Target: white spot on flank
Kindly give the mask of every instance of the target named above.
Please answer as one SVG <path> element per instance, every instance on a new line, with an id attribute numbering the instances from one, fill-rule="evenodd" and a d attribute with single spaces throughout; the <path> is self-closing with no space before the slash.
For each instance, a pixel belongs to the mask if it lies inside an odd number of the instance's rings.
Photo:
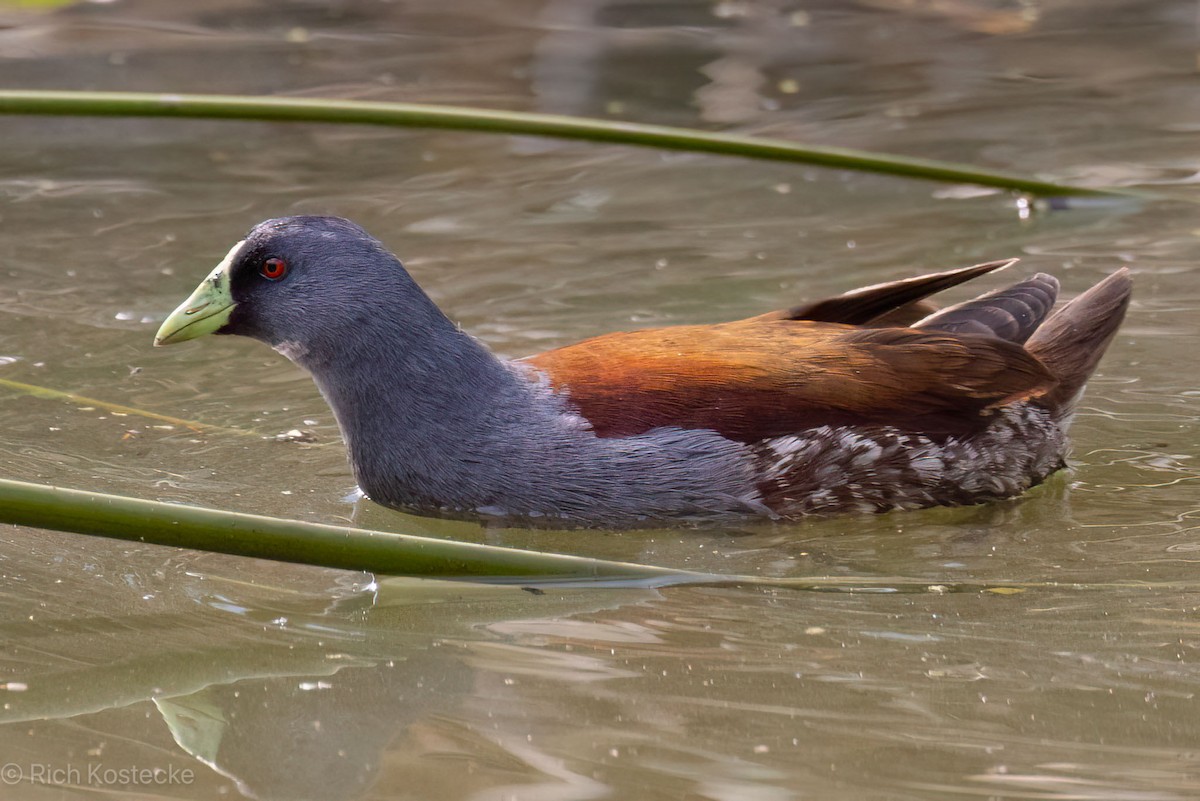
<path id="1" fill-rule="evenodd" d="M 910 462 L 910 466 L 925 480 L 931 480 L 939 476 L 944 469 L 944 464 L 942 459 L 934 455 L 914 457 Z"/>
<path id="2" fill-rule="evenodd" d="M 851 463 L 852 466 L 863 466 L 872 464 L 878 461 L 882 455 L 883 449 L 878 443 L 864 439 L 863 444 L 858 452 L 854 456 Z"/>
<path id="3" fill-rule="evenodd" d="M 796 452 L 801 444 L 801 440 L 795 436 L 787 436 L 770 440 L 766 443 L 769 448 L 774 454 L 782 459 L 787 457 Z"/>

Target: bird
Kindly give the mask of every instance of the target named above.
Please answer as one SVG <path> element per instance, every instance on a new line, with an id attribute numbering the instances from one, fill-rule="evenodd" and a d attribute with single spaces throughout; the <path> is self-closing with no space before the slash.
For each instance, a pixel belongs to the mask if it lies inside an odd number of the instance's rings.
<path id="1" fill-rule="evenodd" d="M 1133 287 L 1128 267 L 1121 267 L 1067 303 L 1056 303 L 1060 282 L 1044 272 L 964 302 L 937 310 L 928 296 L 1015 263 L 1009 259 L 876 284 L 829 298 L 732 322 L 673 326 L 606 334 L 519 359 L 502 359 L 446 317 L 384 244 L 348 219 L 324 216 L 290 216 L 258 223 L 162 324 L 154 345 L 174 344 L 212 333 L 259 339 L 308 372 L 334 413 L 359 489 L 377 504 L 415 514 L 536 527 L 622 529 L 764 521 L 984 503 L 1020 495 L 1066 465 L 1069 426 L 1082 390 L 1122 323 Z"/>

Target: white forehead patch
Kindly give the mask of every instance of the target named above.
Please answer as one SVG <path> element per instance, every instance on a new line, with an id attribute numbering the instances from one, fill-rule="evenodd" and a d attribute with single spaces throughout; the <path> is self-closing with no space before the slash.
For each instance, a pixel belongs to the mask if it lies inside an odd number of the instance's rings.
<path id="1" fill-rule="evenodd" d="M 244 239 L 235 244 L 221 262 L 216 266 L 205 280 L 211 283 L 214 288 L 220 288 L 222 282 L 227 279 L 230 268 L 240 253 L 241 249 L 245 246 L 246 242 Z"/>

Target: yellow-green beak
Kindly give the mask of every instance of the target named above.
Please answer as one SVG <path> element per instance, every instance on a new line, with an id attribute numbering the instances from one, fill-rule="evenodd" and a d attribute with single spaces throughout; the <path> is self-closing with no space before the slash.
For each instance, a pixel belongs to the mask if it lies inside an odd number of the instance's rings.
<path id="1" fill-rule="evenodd" d="M 229 270 L 232 257 L 239 248 L 235 247 L 230 253 L 196 289 L 193 293 L 166 318 L 155 336 L 154 345 L 159 346 L 190 340 L 216 331 L 227 323 L 235 305 L 231 295 Z"/>

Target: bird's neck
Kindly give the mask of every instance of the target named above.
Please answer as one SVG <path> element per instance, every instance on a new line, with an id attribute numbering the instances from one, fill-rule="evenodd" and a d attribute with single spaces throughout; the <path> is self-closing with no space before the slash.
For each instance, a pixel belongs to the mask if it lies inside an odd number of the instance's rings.
<path id="1" fill-rule="evenodd" d="M 510 461 L 519 455 L 507 452 L 500 438 L 514 429 L 535 438 L 544 417 L 533 380 L 513 365 L 497 358 L 484 345 L 460 330 L 437 310 L 421 321 L 376 317 L 362 324 L 357 335 L 322 350 L 319 358 L 311 354 L 284 353 L 310 372 L 333 411 L 346 443 L 359 485 L 370 497 L 385 504 L 423 508 L 473 506 L 451 511 L 471 511 L 481 500 L 472 494 L 482 475 L 497 469 L 521 469 Z"/>

